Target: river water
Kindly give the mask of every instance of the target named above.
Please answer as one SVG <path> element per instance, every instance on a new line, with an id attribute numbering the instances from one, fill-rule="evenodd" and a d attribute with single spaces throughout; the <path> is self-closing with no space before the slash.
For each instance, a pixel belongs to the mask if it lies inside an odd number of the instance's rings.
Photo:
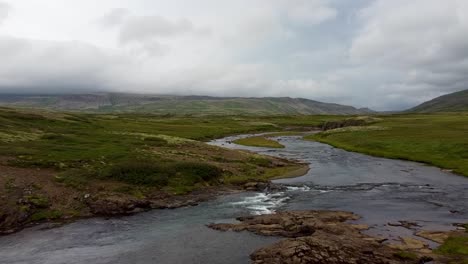
<path id="1" fill-rule="evenodd" d="M 229 143 L 240 136 L 214 140 L 211 144 L 230 148 L 245 149 L 269 155 L 309 162 L 311 170 L 302 177 L 274 181 L 289 186 L 286 191 L 272 193 L 264 192 L 254 193 L 250 192 L 223 196 L 195 207 L 189 207 L 172 210 L 156 210 L 127 217 L 108 219 L 97 218 L 82 220 L 61 227 L 48 229 L 41 225 L 9 236 L 0 237 L 0 263 L 36 263 L 40 264 L 105 263 L 159 263 L 248 263 L 250 253 L 256 249 L 274 242 L 280 238 L 258 236 L 245 232 L 240 233 L 212 231 L 205 225 L 210 223 L 230 222 L 240 215 L 271 213 L 280 210 L 306 210 L 317 209 L 353 211 L 363 217 L 358 222 L 370 225 L 369 233 L 397 240 L 399 236 L 410 236 L 419 229 L 444 230 L 453 229 L 453 223 L 468 223 L 468 179 L 436 168 L 417 163 L 379 158 L 346 151 L 316 142 L 305 141 L 298 137 L 279 137 L 278 139 L 286 148 L 274 149 L 246 147 Z M 408 221 L 418 223 L 414 231 L 393 224 L 399 221 Z"/>

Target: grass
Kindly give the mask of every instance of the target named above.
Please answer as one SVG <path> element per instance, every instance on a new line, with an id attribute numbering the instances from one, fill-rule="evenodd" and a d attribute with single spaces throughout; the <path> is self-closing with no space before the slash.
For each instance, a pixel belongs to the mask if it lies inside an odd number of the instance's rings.
<path id="1" fill-rule="evenodd" d="M 240 185 L 252 181 L 264 181 L 273 178 L 304 174 L 304 166 L 296 163 L 240 151 L 225 149 L 205 144 L 210 139 L 238 134 L 287 130 L 308 130 L 336 117 L 312 116 L 257 116 L 183 116 L 140 114 L 94 114 L 55 112 L 36 110 L 0 108 L 0 169 L 7 169 L 7 174 L 0 174 L 0 196 L 6 197 L 0 207 L 0 211 L 8 213 L 15 220 L 9 223 L 0 222 L 0 231 L 14 229 L 25 223 L 90 215 L 89 206 L 110 197 L 118 197 L 125 201 L 161 199 L 211 186 L 226 185 Z"/>
<path id="2" fill-rule="evenodd" d="M 444 254 L 449 254 L 462 255 L 468 257 L 468 235 L 464 235 L 466 236 L 457 236 L 448 238 L 436 251 L 437 253 Z"/>
<path id="3" fill-rule="evenodd" d="M 254 137 L 250 137 L 238 139 L 233 142 L 236 144 L 247 146 L 261 147 L 270 148 L 284 148 L 284 146 L 276 141 L 262 136 L 256 136 Z"/>
<path id="4" fill-rule="evenodd" d="M 304 174 L 308 171 L 308 166 L 302 165 L 297 165 L 289 167 L 281 167 L 271 168 L 267 170 L 260 171 L 256 170 L 251 170 L 251 167 L 247 166 L 245 173 L 233 175 L 228 176 L 224 178 L 224 182 L 228 184 L 242 184 L 254 181 L 265 181 L 273 179 L 282 178 L 286 178 L 302 176 Z"/>
<path id="5" fill-rule="evenodd" d="M 305 132 L 301 131 L 286 131 L 282 132 L 275 132 L 264 134 L 263 136 L 268 138 L 269 137 L 273 137 L 290 136 L 298 136 L 303 134 Z"/>
<path id="6" fill-rule="evenodd" d="M 35 213 L 31 216 L 30 220 L 34 222 L 41 221 L 49 219 L 58 219 L 62 217 L 63 213 L 63 212 L 56 210 L 42 210 L 40 211 Z"/>
<path id="7" fill-rule="evenodd" d="M 449 169 L 462 175 L 468 176 L 468 113 L 454 113 L 452 114 L 411 114 L 380 116 L 380 120 L 368 126 L 353 128 L 341 128 L 307 136 L 306 139 L 318 141 L 351 151 L 359 152 L 377 156 L 428 163 L 445 169 Z"/>
<path id="8" fill-rule="evenodd" d="M 448 263 L 458 263 L 463 264 L 468 263 L 468 233 L 463 234 L 459 234 L 454 236 L 449 237 L 441 246 L 434 251 L 437 254 L 439 254 L 449 258 L 452 261 Z"/>
<path id="9" fill-rule="evenodd" d="M 219 180 L 219 170 L 225 166 L 222 160 L 240 168 L 235 170 L 247 174 L 257 174 L 258 168 L 271 169 L 264 166 L 270 160 L 261 158 L 245 158 L 241 164 L 231 159 L 226 159 L 223 154 L 208 160 L 200 152 L 206 151 L 206 147 L 198 142 L 230 135 L 246 133 L 276 131 L 294 128 L 301 130 L 317 127 L 325 121 L 336 120 L 338 116 L 200 116 L 196 117 L 185 116 L 139 114 L 95 114 L 34 111 L 23 109 L 0 108 L 0 156 L 15 158 L 9 161 L 11 166 L 30 168 L 52 168 L 58 171 L 55 181 L 70 187 L 82 189 L 91 181 L 102 180 L 112 180 L 135 185 L 148 185 L 181 190 L 181 186 L 190 186 L 211 184 Z M 266 139 L 262 139 L 263 146 L 282 147 L 279 143 Z M 193 153 L 188 153 L 186 148 L 194 148 Z M 250 166 L 250 171 L 244 167 Z"/>

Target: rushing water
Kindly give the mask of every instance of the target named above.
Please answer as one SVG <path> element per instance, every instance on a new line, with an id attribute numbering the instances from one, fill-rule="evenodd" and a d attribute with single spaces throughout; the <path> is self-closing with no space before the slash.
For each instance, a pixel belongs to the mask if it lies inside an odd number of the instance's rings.
<path id="1" fill-rule="evenodd" d="M 304 141 L 297 137 L 279 137 L 285 149 L 269 149 L 245 147 L 229 143 L 236 137 L 212 141 L 213 145 L 250 150 L 265 154 L 308 162 L 311 168 L 308 174 L 297 178 L 279 180 L 275 182 L 289 185 L 286 191 L 271 193 L 246 193 L 223 196 L 195 207 L 189 207 L 172 210 L 157 210 L 128 217 L 109 219 L 88 219 L 57 228 L 45 229 L 39 226 L 5 237 L 0 237 L 0 263 L 159 263 L 249 263 L 248 255 L 257 248 L 270 244 L 279 238 L 257 236 L 249 233 L 218 232 L 208 229 L 205 224 L 216 222 L 228 222 L 242 215 L 272 213 L 279 210 L 328 209 L 349 210 L 364 216 L 359 222 L 371 225 L 369 233 L 395 239 L 399 236 L 412 236 L 413 230 L 387 225 L 401 220 L 415 222 L 419 225 L 416 229 L 432 229 L 445 230 L 453 228 L 452 223 L 468 222 L 468 179 L 428 166 L 417 163 L 379 158 L 345 151 L 321 143 Z"/>

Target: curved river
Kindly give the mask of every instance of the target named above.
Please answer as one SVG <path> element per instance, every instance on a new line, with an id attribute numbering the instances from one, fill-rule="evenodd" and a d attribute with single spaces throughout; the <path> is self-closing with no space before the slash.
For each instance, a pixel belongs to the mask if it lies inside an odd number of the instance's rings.
<path id="1" fill-rule="evenodd" d="M 287 147 L 283 149 L 269 149 L 238 146 L 229 142 L 244 135 L 212 141 L 211 144 L 230 148 L 245 149 L 261 153 L 310 163 L 311 170 L 305 176 L 274 181 L 288 185 L 287 191 L 272 193 L 246 193 L 223 196 L 195 207 L 189 207 L 172 210 L 156 210 L 127 217 L 108 219 L 99 218 L 82 220 L 61 227 L 48 229 L 41 225 L 9 236 L 0 237 L 0 263 L 48 263 L 52 264 L 93 263 L 156 263 L 160 264 L 189 263 L 248 263 L 250 253 L 256 249 L 274 242 L 280 238 L 257 236 L 249 233 L 219 232 L 208 229 L 205 224 L 232 221 L 240 215 L 269 213 L 279 210 L 323 209 L 352 211 L 364 217 L 359 222 L 371 225 L 369 233 L 386 237 L 393 240 L 401 236 L 411 236 L 415 230 L 388 224 L 400 221 L 409 221 L 418 223 L 415 229 L 449 230 L 453 228 L 452 224 L 468 222 L 468 179 L 436 168 L 417 163 L 373 157 L 346 151 L 316 142 L 303 141 L 300 137 L 279 137 L 278 140 Z"/>

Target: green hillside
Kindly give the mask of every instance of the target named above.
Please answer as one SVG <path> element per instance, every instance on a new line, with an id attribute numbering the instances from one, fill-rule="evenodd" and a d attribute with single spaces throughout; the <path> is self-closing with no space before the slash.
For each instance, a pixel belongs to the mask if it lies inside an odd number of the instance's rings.
<path id="1" fill-rule="evenodd" d="M 468 90 L 465 90 L 457 92 L 438 97 L 434 99 L 424 103 L 409 110 L 409 112 L 423 113 L 442 112 L 453 112 L 468 111 Z"/>
<path id="2" fill-rule="evenodd" d="M 315 140 L 348 150 L 389 158 L 401 159 L 428 163 L 444 169 L 452 170 L 457 173 L 468 176 L 468 113 L 440 113 L 436 114 L 407 114 L 378 116 L 375 121 L 364 126 L 353 126 L 328 130 L 305 138 Z"/>
<path id="3" fill-rule="evenodd" d="M 359 109 L 349 106 L 320 102 L 306 99 L 282 97 L 283 98 L 251 98 L 229 97 L 185 96 L 171 96 L 149 95 L 126 94 L 114 93 L 97 93 L 95 94 L 59 95 L 0 95 L 0 105 L 14 107 L 48 108 L 46 109 L 73 111 L 102 112 L 113 112 L 132 113 L 130 112 L 165 114 L 174 114 L 181 115 L 190 114 L 213 115 L 237 115 L 241 114 L 264 115 L 328 114 L 337 115 L 350 115 L 367 114 L 373 112 L 368 109 Z"/>

